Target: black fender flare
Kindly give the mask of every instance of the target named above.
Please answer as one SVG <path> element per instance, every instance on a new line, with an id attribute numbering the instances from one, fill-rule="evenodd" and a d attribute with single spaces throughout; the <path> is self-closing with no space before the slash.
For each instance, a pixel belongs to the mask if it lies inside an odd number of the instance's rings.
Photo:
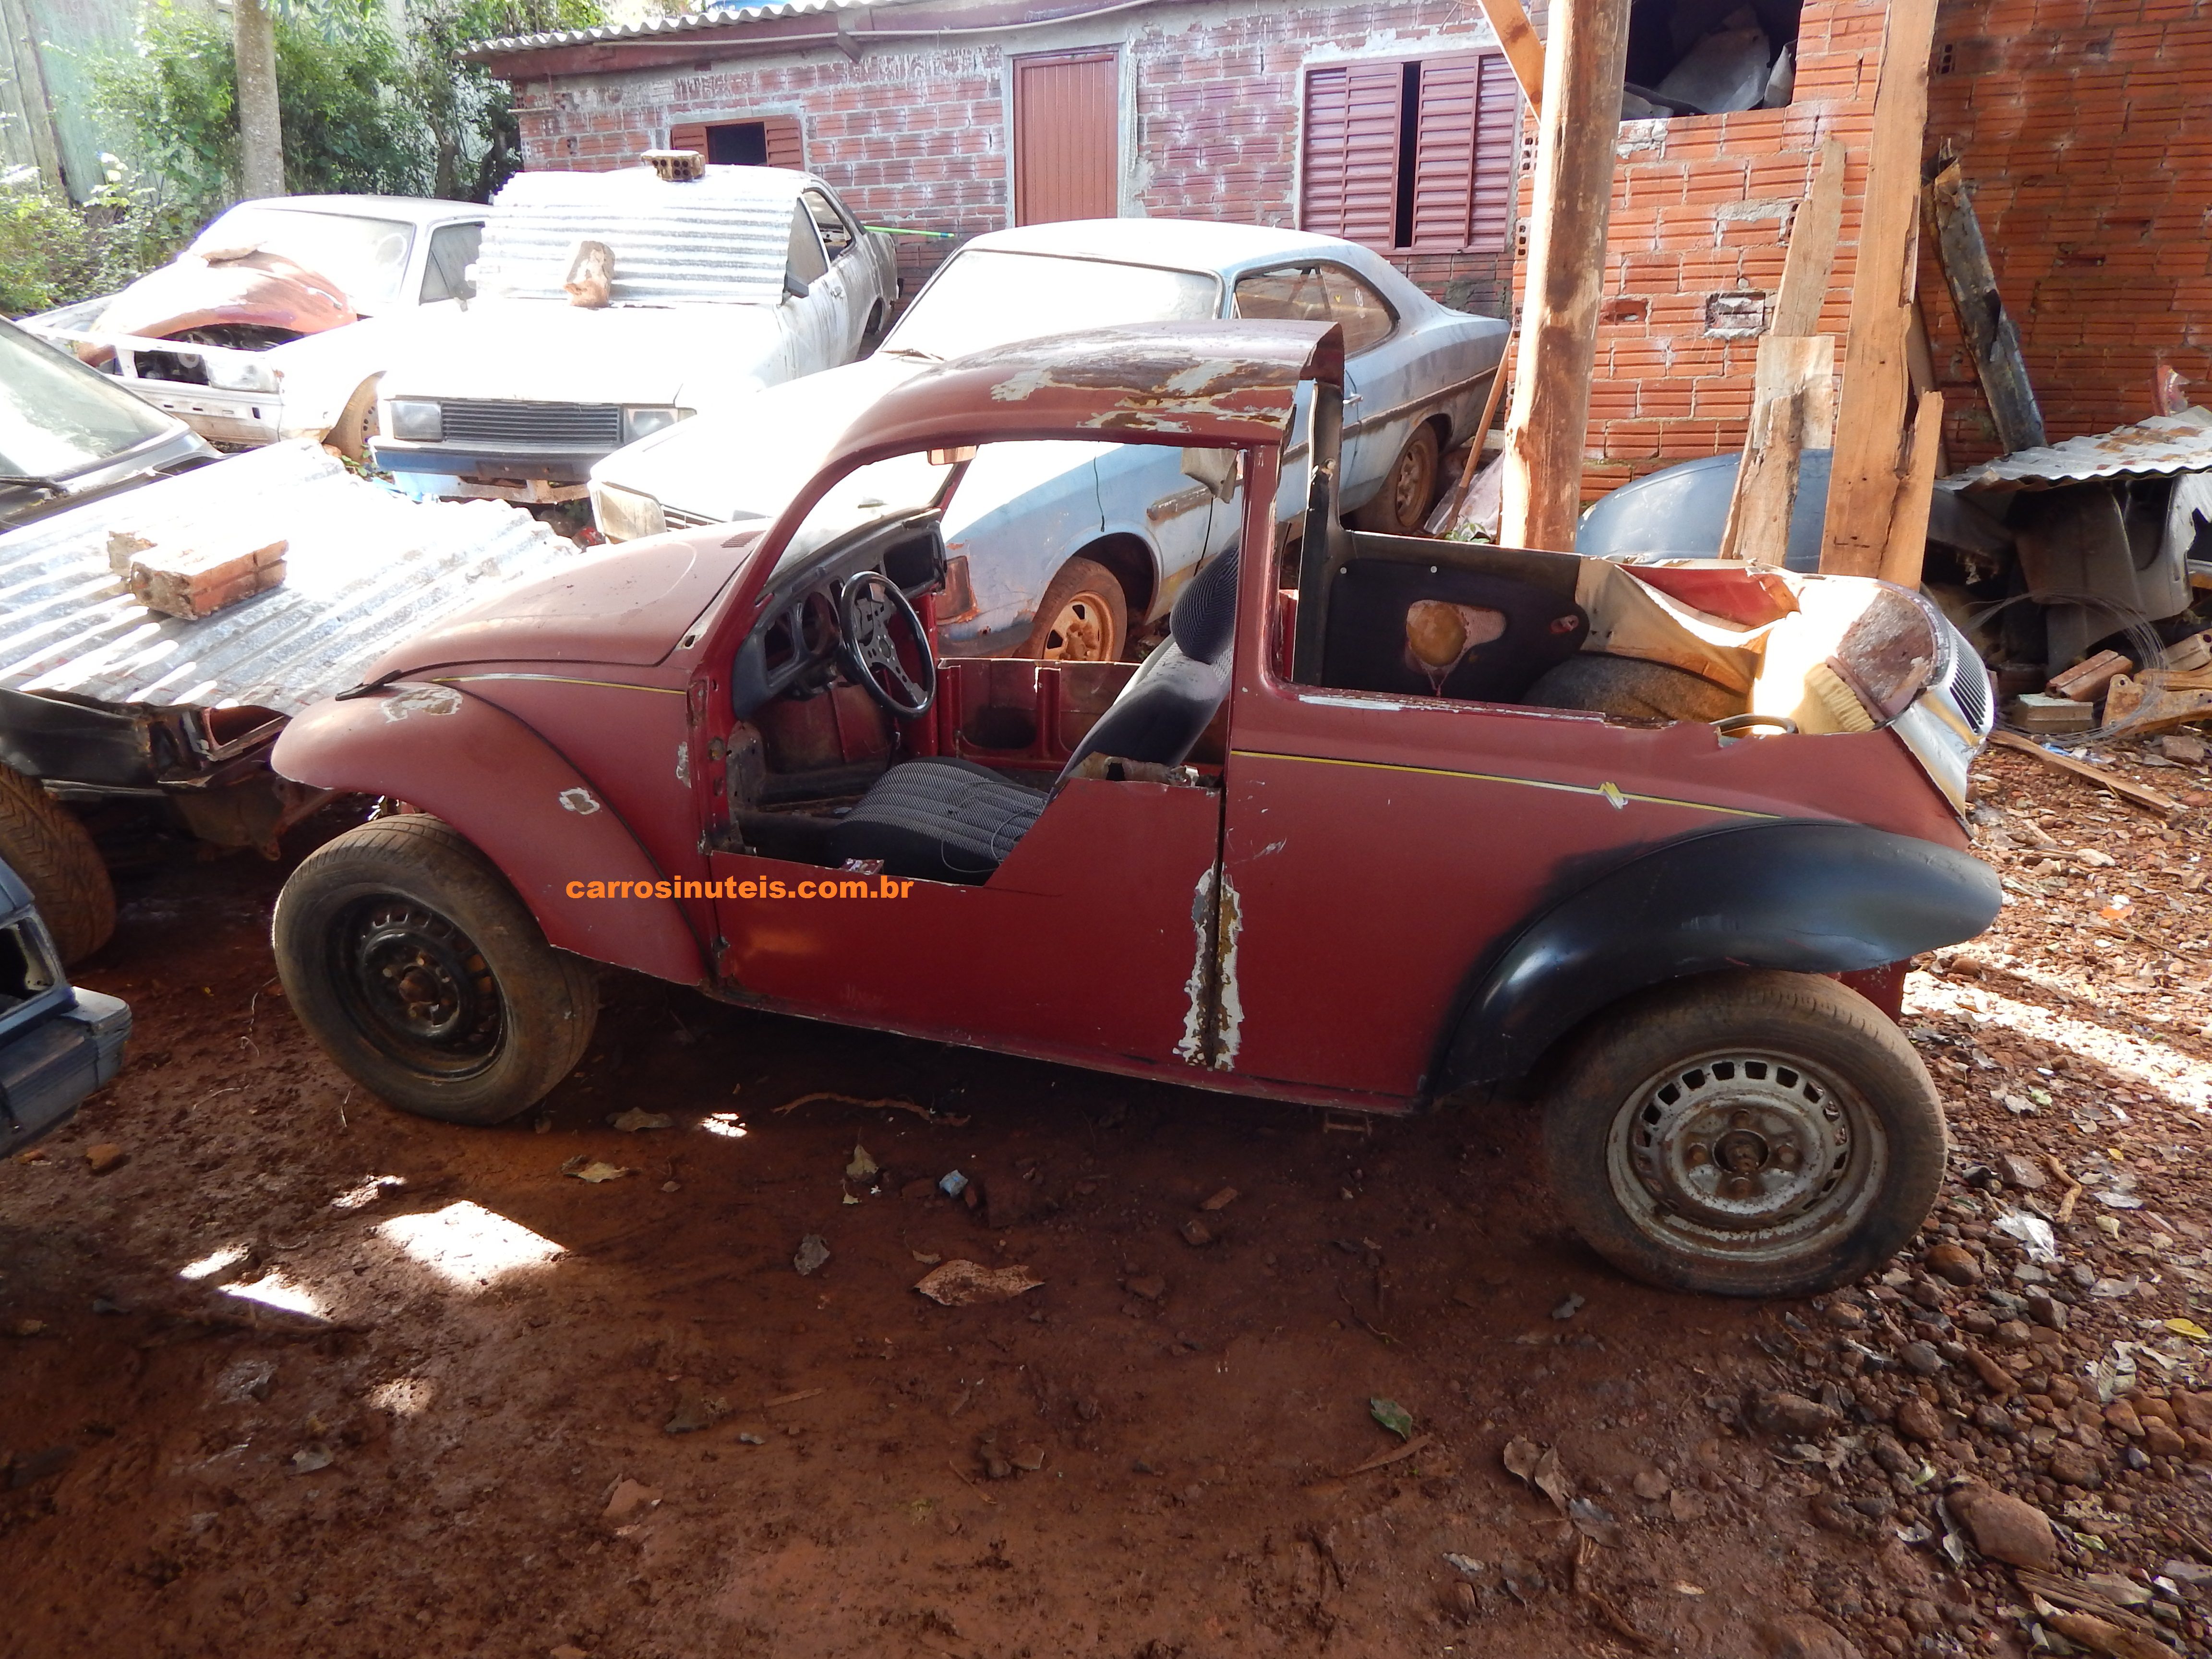
<path id="1" fill-rule="evenodd" d="M 1684 976 L 1736 968 L 1832 975 L 1873 969 L 1980 934 L 1996 917 L 2003 898 L 1999 877 L 1979 860 L 1942 845 L 1850 823 L 1784 820 L 1703 832 L 1661 843 L 1583 881 L 1536 909 L 1516 933 L 1474 969 L 1444 1035 L 1436 1093 L 1527 1074 L 1559 1039 L 1602 1008 L 1647 987 Z"/>

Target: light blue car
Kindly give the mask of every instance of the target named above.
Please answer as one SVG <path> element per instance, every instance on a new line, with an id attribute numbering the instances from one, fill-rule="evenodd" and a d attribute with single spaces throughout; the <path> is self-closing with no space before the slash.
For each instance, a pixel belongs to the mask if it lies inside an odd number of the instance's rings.
<path id="1" fill-rule="evenodd" d="M 1472 432 L 1504 349 L 1506 324 L 1443 308 L 1368 249 L 1334 237 L 1255 227 L 1163 219 L 1113 219 L 1035 225 L 975 238 L 943 264 L 872 357 L 762 391 L 740 406 L 690 420 L 610 454 L 591 470 L 591 496 L 600 532 L 616 542 L 700 525 L 770 518 L 872 400 L 935 362 L 1012 341 L 1113 324 L 1220 317 L 1333 320 L 1343 325 L 1346 351 L 1343 500 L 1359 528 L 1414 534 L 1438 493 L 1440 457 Z M 938 609 L 941 641 L 952 653 L 1078 660 L 1118 660 L 1166 611 L 1200 560 L 1232 543 L 1241 512 L 1233 480 L 1186 474 L 1176 450 L 1155 446 L 1052 442 L 988 446 L 962 477 L 942 525 L 951 563 Z"/>

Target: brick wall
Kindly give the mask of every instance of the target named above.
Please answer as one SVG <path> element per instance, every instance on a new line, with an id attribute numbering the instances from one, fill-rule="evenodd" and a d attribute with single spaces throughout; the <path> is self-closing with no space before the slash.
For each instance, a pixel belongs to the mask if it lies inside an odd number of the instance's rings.
<path id="1" fill-rule="evenodd" d="M 1007 55 L 1081 45 L 1118 44 L 1133 101 L 1133 144 L 1125 147 L 1125 207 L 1150 215 L 1284 226 L 1295 223 L 1302 70 L 1308 61 L 1364 52 L 1415 53 L 1480 48 L 1492 40 L 1475 6 L 1459 0 L 1363 0 L 1363 3 L 1214 4 L 1130 14 L 1070 31 L 1032 31 L 925 51 L 866 45 L 857 63 L 825 46 L 764 58 L 724 54 L 702 41 L 700 63 L 681 70 L 641 69 L 516 80 L 525 161 L 531 168 L 621 167 L 665 137 L 672 123 L 789 112 L 801 117 L 807 167 L 829 180 L 868 222 L 951 233 L 950 240 L 898 239 L 908 293 L 959 240 L 1010 223 L 1005 94 Z M 1448 304 L 1502 312 L 1510 252 L 1504 247 L 1401 258 L 1412 277 Z"/>
<path id="2" fill-rule="evenodd" d="M 1948 4 L 1941 14 L 1930 94 L 1929 143 L 1955 139 L 2005 302 L 2021 330 L 2029 373 L 2053 441 L 2146 418 L 2155 361 L 2162 353 L 2191 381 L 2194 399 L 2212 404 L 2212 13 L 2192 0 L 1996 0 L 1991 4 Z M 1954 465 L 1992 453 L 1993 436 L 1937 268 L 1924 256 L 1919 292 L 1947 406 L 1947 434 Z"/>

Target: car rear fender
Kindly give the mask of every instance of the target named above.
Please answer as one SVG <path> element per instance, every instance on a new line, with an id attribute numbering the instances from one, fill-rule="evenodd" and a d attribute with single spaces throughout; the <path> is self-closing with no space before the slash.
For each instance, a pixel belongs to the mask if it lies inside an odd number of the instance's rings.
<path id="1" fill-rule="evenodd" d="M 1601 871 L 1571 868 L 1516 933 L 1477 966 L 1443 1037 L 1437 1092 L 1525 1075 L 1566 1034 L 1613 1002 L 1665 980 L 1731 969 L 1765 969 L 1824 975 L 1857 974 L 1978 935 L 1995 919 L 2002 898 L 1997 875 L 1976 859 L 1938 844 L 1845 823 L 1782 821 L 1705 832 L 1662 843 Z"/>
<path id="2" fill-rule="evenodd" d="M 594 900 L 569 895 L 572 883 L 642 883 L 648 895 L 666 880 L 613 808 L 553 746 L 516 717 L 451 686 L 398 680 L 371 693 L 317 703 L 291 721 L 277 741 L 270 763 L 281 776 L 317 787 L 396 798 L 447 822 L 493 861 L 535 915 L 551 945 L 581 956 L 678 982 L 696 985 L 705 978 L 700 946 L 676 900 L 658 896 Z"/>

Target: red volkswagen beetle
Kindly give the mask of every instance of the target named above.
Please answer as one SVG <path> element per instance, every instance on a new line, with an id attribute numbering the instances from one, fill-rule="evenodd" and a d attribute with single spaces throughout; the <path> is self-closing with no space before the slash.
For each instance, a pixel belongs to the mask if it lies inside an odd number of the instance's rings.
<path id="1" fill-rule="evenodd" d="M 1965 641 L 1918 596 L 1882 583 L 1703 562 L 1637 568 L 1559 553 L 1347 532 L 1333 499 L 1343 410 L 1339 332 L 1319 325 L 1210 322 L 1109 329 L 1024 343 L 938 366 L 868 407 L 772 524 L 669 534 L 489 601 L 383 658 L 360 687 L 295 720 L 274 755 L 284 776 L 395 805 L 303 861 L 277 904 L 274 946 L 292 1006 L 349 1074 L 394 1106 L 457 1122 L 495 1123 L 539 1100 L 585 1052 L 602 962 L 761 1007 L 1283 1101 L 1391 1113 L 1522 1083 L 1540 1095 L 1557 1199 L 1595 1249 L 1650 1281 L 1732 1293 L 1798 1292 L 1859 1276 L 1905 1242 L 1936 1194 L 1947 1145 L 1938 1097 L 1894 1019 L 1904 960 L 1982 931 L 2000 904 L 1996 878 L 1962 850 L 1966 769 L 1989 730 L 1987 678 Z M 1235 547 L 1198 568 L 1141 665 L 937 658 L 932 616 L 946 565 L 938 518 L 969 469 L 1124 441 L 1180 447 L 1193 510 L 1241 514 Z"/>

